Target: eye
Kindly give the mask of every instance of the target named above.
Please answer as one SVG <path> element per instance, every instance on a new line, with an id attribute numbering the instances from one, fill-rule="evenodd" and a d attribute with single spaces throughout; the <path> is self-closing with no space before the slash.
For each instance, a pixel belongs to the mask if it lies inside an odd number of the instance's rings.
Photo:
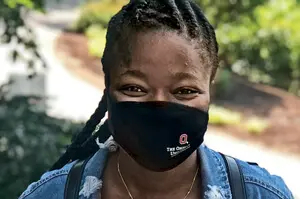
<path id="1" fill-rule="evenodd" d="M 196 97 L 202 92 L 196 89 L 190 88 L 179 88 L 178 90 L 177 88 L 173 94 L 178 98 L 186 99 L 186 100 L 195 98 Z"/>
<path id="2" fill-rule="evenodd" d="M 179 94 L 183 94 L 188 95 L 186 94 L 191 94 L 200 93 L 198 91 L 189 89 L 183 89 L 181 90 L 180 90 L 176 93 Z"/>
<path id="3" fill-rule="evenodd" d="M 128 96 L 134 97 L 138 97 L 142 96 L 146 94 L 146 90 L 143 88 L 139 86 L 135 85 L 126 85 L 122 87 L 119 90 L 124 94 Z"/>

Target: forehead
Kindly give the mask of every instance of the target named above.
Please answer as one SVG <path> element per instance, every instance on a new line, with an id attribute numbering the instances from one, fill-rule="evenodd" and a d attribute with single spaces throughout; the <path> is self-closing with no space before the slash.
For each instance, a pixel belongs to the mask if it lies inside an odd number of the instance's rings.
<path id="1" fill-rule="evenodd" d="M 169 73 L 176 73 L 180 72 L 191 73 L 203 80 L 208 78 L 209 74 L 205 65 L 204 61 L 199 54 L 199 52 L 196 48 L 196 43 L 187 40 L 181 36 L 175 33 L 171 32 L 150 32 L 148 33 L 138 33 L 135 37 L 135 39 L 132 44 L 130 56 L 131 56 L 130 62 L 129 66 L 125 67 L 119 67 L 119 72 L 123 72 L 130 69 L 142 71 L 143 73 L 150 74 L 155 74 L 157 78 L 162 75 Z"/>

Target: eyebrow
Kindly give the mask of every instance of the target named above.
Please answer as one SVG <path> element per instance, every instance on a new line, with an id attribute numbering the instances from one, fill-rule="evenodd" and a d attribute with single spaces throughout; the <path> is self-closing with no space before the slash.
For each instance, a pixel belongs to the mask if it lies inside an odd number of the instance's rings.
<path id="1" fill-rule="evenodd" d="M 147 78 L 146 74 L 138 70 L 134 70 L 130 69 L 132 70 L 126 70 L 125 72 L 121 73 L 120 77 L 121 76 L 130 76 L 142 79 L 147 80 Z M 177 79 L 179 81 L 189 79 L 196 80 L 200 79 L 198 78 L 194 75 L 189 73 L 183 72 L 178 72 L 173 75 L 173 78 Z"/>
<path id="2" fill-rule="evenodd" d="M 179 72 L 174 75 L 175 79 L 179 80 L 183 80 L 188 79 L 198 80 L 200 78 L 198 78 L 194 75 L 189 73 L 183 72 Z"/>
<path id="3" fill-rule="evenodd" d="M 146 74 L 145 74 L 142 72 L 138 70 L 126 70 L 123 74 L 122 72 L 120 76 L 131 76 L 139 78 L 144 79 L 146 80 L 147 78 Z"/>

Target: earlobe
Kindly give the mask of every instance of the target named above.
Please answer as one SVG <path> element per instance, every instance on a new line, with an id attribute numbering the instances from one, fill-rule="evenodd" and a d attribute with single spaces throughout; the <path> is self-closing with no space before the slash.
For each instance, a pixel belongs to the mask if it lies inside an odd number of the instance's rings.
<path id="1" fill-rule="evenodd" d="M 220 71 L 216 68 L 214 69 L 213 70 L 211 74 L 210 81 L 210 82 L 212 85 L 215 84 L 215 79 L 217 75 L 217 73 Z"/>
<path id="2" fill-rule="evenodd" d="M 216 73 L 213 73 L 210 80 L 210 84 L 213 85 L 215 84 L 216 78 Z"/>

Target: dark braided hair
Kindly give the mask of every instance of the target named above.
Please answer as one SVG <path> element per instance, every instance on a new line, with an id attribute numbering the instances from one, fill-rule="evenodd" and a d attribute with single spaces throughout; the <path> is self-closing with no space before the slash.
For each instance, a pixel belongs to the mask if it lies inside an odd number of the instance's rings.
<path id="1" fill-rule="evenodd" d="M 95 139 L 98 137 L 100 142 L 104 142 L 111 134 L 109 131 L 107 120 L 97 131 L 95 129 L 105 115 L 107 108 L 107 89 L 109 88 L 110 72 L 114 66 L 129 66 L 131 59 L 131 50 L 136 33 L 154 31 L 172 31 L 182 36 L 189 41 L 197 44 L 195 48 L 199 51 L 199 55 L 207 64 L 207 71 L 211 73 L 211 80 L 214 78 L 218 64 L 218 46 L 214 30 L 198 6 L 191 0 L 131 0 L 128 4 L 123 7 L 110 21 L 108 26 L 106 38 L 106 44 L 102 59 L 103 70 L 105 75 L 105 82 L 106 88 L 98 107 L 90 118 L 81 132 L 73 139 L 71 144 L 57 162 L 53 165 L 52 170 L 60 168 L 72 160 L 80 159 L 84 159 L 94 154 L 98 149 Z"/>

